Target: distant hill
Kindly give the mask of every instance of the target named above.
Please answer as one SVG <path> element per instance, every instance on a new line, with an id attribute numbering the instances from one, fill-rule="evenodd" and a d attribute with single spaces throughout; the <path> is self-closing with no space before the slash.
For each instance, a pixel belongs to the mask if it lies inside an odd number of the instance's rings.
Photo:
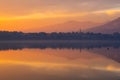
<path id="1" fill-rule="evenodd" d="M 90 32 L 102 33 L 106 33 L 110 34 L 116 32 L 120 32 L 120 17 L 107 23 L 93 28 L 88 29 L 85 31 Z"/>
<path id="2" fill-rule="evenodd" d="M 69 21 L 62 23 L 48 26 L 43 27 L 40 29 L 44 32 L 48 31 L 51 32 L 68 32 L 75 31 L 73 32 L 80 31 L 80 29 L 84 30 L 83 29 L 91 28 L 91 27 L 99 25 L 99 23 L 91 22 L 87 21 L 89 22 L 85 22 L 73 21 Z M 38 28 L 38 30 L 39 30 L 39 29 Z"/>

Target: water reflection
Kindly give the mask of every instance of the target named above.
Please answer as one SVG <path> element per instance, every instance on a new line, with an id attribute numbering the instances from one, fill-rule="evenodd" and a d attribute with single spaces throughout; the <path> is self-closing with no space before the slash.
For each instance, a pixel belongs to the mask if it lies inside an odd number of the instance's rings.
<path id="1" fill-rule="evenodd" d="M 95 43 L 96 44 L 90 43 L 84 43 L 84 44 L 80 42 L 78 43 L 53 43 L 46 43 L 46 44 L 38 42 L 33 43 L 29 42 L 28 43 L 20 42 L 13 42 L 15 43 L 8 42 L 6 43 L 2 42 L 0 46 L 1 51 L 0 52 L 0 80 L 119 80 L 120 78 L 120 62 L 119 64 L 120 53 L 119 44 L 117 43 L 110 43 L 112 44 L 104 43 L 99 44 Z M 40 46 L 45 46 L 44 48 Z M 54 48 L 53 46 L 54 44 Z"/>
<path id="2" fill-rule="evenodd" d="M 120 48 L 120 41 L 1 41 L 0 44 L 0 50 L 7 50 L 12 49 L 14 50 L 28 48 L 34 48 L 45 49 L 49 48 L 58 49 L 65 49 L 63 48 L 72 49 L 91 49 L 98 48 L 107 47 Z M 109 51 L 109 48 L 108 49 Z"/>
<path id="3" fill-rule="evenodd" d="M 0 67 L 0 71 L 2 72 L 0 75 L 0 79 L 3 80 L 118 80 L 120 77 L 119 77 L 120 72 L 118 72 L 112 71 L 106 68 L 101 69 L 100 67 L 100 69 L 87 67 L 88 66 L 82 66 L 68 65 L 58 64 L 60 65 L 54 64 L 36 64 L 40 66 L 31 66 L 30 64 L 28 65 L 24 64 L 20 64 L 6 63 L 7 64 L 2 64 L 0 65 L 5 65 Z"/>

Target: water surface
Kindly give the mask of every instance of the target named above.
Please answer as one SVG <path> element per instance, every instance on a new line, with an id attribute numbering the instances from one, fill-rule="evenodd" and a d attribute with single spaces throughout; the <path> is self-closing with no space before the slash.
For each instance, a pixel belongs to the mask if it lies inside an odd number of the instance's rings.
<path id="1" fill-rule="evenodd" d="M 0 43 L 2 44 L 0 47 L 0 80 L 120 80 L 120 59 L 119 61 L 120 55 L 120 51 L 119 47 L 111 46 L 97 46 L 99 45 L 92 47 L 91 46 L 85 47 L 84 44 L 81 48 L 81 46 L 76 46 L 76 47 L 71 45 L 71 48 L 70 46 L 65 48 L 61 44 L 61 47 L 56 44 L 56 47 L 55 45 L 51 47 L 49 43 L 49 47 L 43 47 L 46 45 L 36 44 L 38 45 L 32 44 L 26 44 L 16 45 L 16 43 L 11 45 L 11 42 L 10 45 L 7 43 L 6 44 Z M 67 45 L 65 44 L 64 44 L 65 46 Z"/>

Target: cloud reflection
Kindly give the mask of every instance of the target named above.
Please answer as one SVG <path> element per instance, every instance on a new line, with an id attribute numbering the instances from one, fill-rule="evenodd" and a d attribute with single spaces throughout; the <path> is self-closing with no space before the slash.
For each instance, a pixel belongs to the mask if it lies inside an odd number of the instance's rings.
<path id="1" fill-rule="evenodd" d="M 2 64 L 0 61 L 0 71 L 1 71 L 0 75 L 0 79 L 3 80 L 3 79 L 6 80 L 34 80 L 34 79 L 38 80 L 42 79 L 43 80 L 57 80 L 55 79 L 60 80 L 75 80 L 73 79 L 78 80 L 82 79 L 85 80 L 107 80 L 105 79 L 114 80 L 119 79 L 120 73 L 120 72 L 114 70 L 120 70 L 120 68 L 115 68 L 115 67 L 108 70 L 108 67 L 107 66 L 100 69 L 98 66 L 98 68 L 94 68 L 94 65 L 92 68 L 86 65 L 81 65 L 77 64 L 77 65 L 66 64 L 62 64 L 46 63 L 39 63 L 23 62 L 5 61 L 4 60 Z"/>

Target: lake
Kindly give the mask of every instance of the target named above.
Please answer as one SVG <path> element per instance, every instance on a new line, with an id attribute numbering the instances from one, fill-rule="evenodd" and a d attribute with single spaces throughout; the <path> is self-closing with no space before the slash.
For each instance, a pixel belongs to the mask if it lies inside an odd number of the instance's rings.
<path id="1" fill-rule="evenodd" d="M 107 42 L 109 41 L 103 42 L 67 42 L 69 41 L 63 42 L 13 42 L 6 42 L 2 41 L 4 42 L 0 42 L 0 80 L 120 80 L 120 42 Z"/>

